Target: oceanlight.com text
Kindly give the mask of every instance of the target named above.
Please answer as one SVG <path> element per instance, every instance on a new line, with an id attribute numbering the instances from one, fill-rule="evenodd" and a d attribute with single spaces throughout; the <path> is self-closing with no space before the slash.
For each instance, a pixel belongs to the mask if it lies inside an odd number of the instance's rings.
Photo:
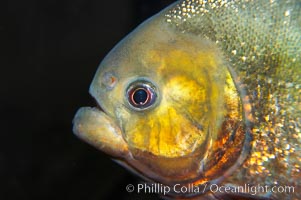
<path id="1" fill-rule="evenodd" d="M 246 184 L 238 186 L 232 185 L 226 185 L 210 184 L 206 183 L 201 185 L 197 185 L 189 184 L 185 185 L 179 184 L 174 184 L 173 186 L 169 186 L 158 183 L 140 183 L 136 185 L 130 184 L 129 183 L 126 187 L 127 192 L 132 192 L 164 195 L 171 194 L 177 194 L 181 195 L 190 194 L 203 194 L 208 192 L 217 193 L 235 194 L 236 193 L 245 193 L 253 195 L 261 194 L 274 193 L 284 193 L 291 194 L 295 192 L 295 187 L 287 185 L 264 185 L 258 184 L 256 185 Z"/>

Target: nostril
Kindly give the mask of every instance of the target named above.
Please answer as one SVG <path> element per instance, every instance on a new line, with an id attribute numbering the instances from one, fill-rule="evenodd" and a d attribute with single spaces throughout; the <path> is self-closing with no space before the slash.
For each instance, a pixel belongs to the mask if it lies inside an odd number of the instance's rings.
<path id="1" fill-rule="evenodd" d="M 114 73 L 110 72 L 105 72 L 103 76 L 102 83 L 105 87 L 109 90 L 113 89 L 118 81 L 118 79 L 116 75 Z"/>

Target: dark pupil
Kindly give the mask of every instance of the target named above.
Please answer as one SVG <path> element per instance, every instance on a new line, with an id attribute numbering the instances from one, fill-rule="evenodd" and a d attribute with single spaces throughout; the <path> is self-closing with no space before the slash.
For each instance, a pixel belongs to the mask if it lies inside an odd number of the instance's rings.
<path id="1" fill-rule="evenodd" d="M 133 100 L 134 100 L 136 104 L 144 104 L 146 101 L 148 97 L 148 96 L 147 92 L 143 89 L 137 89 L 134 94 L 133 96 Z"/>

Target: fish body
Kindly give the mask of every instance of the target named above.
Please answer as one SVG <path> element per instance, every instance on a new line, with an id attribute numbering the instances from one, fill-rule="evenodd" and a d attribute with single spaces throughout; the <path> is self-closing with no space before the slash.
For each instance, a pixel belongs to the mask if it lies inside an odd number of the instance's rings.
<path id="1" fill-rule="evenodd" d="M 168 195 L 172 198 L 227 199 L 231 198 L 250 199 L 301 199 L 301 177 L 301 148 L 301 2 L 297 0 L 240 0 L 190 0 L 177 2 L 143 23 L 119 43 L 106 57 L 100 65 L 90 87 L 90 92 L 101 109 L 86 107 L 80 109 L 75 116 L 73 130 L 78 137 L 110 155 L 121 164 L 149 181 L 158 182 L 171 187 L 176 184 L 188 185 L 204 189 L 196 194 L 180 194 L 173 191 Z M 231 188 L 241 186 L 266 186 L 269 190 L 250 191 L 243 190 L 229 194 L 224 192 L 214 192 L 203 186 L 217 184 Z M 273 187 L 278 188 L 286 186 L 291 187 L 291 191 L 271 191 Z"/>

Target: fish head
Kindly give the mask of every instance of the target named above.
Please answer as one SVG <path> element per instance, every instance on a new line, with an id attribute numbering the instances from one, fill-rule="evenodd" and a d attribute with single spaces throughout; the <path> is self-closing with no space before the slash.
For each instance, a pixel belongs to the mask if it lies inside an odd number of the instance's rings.
<path id="1" fill-rule="evenodd" d="M 193 35 L 176 32 L 159 18 L 153 18 L 140 26 L 117 45 L 105 58 L 100 65 L 90 87 L 90 94 L 95 98 L 100 109 L 92 108 L 83 108 L 79 110 L 74 120 L 74 131 L 79 137 L 93 145 L 97 148 L 113 156 L 122 163 L 150 179 L 163 182 L 174 182 L 192 180 L 204 175 L 203 169 L 208 161 L 208 155 L 212 154 L 215 142 L 219 139 L 219 135 L 227 110 L 225 103 L 225 85 L 230 76 L 226 66 L 222 61 L 222 55 L 213 43 Z"/>

